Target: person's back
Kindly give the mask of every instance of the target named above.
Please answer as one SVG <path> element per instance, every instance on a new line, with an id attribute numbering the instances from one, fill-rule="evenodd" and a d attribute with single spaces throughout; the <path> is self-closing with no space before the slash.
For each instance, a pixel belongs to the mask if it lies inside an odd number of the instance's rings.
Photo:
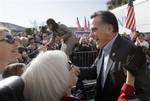
<path id="1" fill-rule="evenodd" d="M 23 91 L 24 89 L 24 83 L 21 77 L 17 76 L 11 76 L 13 77 L 9 77 L 0 81 L 0 101 L 26 101 L 24 97 Z"/>

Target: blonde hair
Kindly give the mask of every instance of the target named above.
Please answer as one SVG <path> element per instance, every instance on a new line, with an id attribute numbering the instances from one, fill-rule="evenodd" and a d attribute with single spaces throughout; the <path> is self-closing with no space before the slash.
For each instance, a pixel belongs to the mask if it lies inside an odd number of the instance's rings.
<path id="1" fill-rule="evenodd" d="M 24 94 L 27 101 L 60 101 L 61 97 L 62 97 L 69 86 L 69 79 L 68 60 L 67 56 L 64 52 L 57 50 L 53 51 L 48 51 L 44 53 L 43 52 L 38 55 L 31 63 L 27 70 L 26 71 L 22 76 L 23 79 L 25 83 L 25 87 Z"/>
<path id="2" fill-rule="evenodd" d="M 14 64 L 10 64 L 6 66 L 3 72 L 2 77 L 5 78 L 12 76 L 21 76 L 22 74 L 26 69 L 26 65 L 23 63 L 12 63 Z"/>
<path id="3" fill-rule="evenodd" d="M 87 38 L 85 36 L 81 36 L 83 37 L 80 37 L 79 42 L 79 44 L 83 44 L 82 43 L 87 41 Z"/>

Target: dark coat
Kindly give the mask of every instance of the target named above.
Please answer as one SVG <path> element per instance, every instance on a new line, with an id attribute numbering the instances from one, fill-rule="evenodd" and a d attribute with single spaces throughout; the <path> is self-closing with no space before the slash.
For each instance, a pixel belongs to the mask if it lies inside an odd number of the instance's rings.
<path id="1" fill-rule="evenodd" d="M 23 93 L 24 87 L 24 83 L 22 79 L 20 78 L 22 77 L 16 76 L 11 76 L 13 77 L 9 77 L 5 79 L 0 81 L 0 101 L 25 101 L 25 99 Z"/>

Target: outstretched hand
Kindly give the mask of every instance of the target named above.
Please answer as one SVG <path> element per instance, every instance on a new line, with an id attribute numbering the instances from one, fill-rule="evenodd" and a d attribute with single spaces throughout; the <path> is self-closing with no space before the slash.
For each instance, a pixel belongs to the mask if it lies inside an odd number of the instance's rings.
<path id="1" fill-rule="evenodd" d="M 74 67 L 72 69 L 74 74 L 77 76 L 81 75 L 80 74 L 80 70 L 78 66 L 72 65 Z"/>

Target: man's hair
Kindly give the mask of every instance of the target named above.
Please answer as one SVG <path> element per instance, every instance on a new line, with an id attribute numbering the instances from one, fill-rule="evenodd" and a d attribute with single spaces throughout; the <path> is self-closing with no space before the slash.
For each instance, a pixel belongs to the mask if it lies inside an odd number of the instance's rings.
<path id="1" fill-rule="evenodd" d="M 63 52 L 58 50 L 54 50 L 52 51 L 48 51 L 44 53 L 40 53 L 35 59 L 34 58 L 30 65 L 22 76 L 23 79 L 25 83 L 25 88 L 24 92 L 26 100 L 29 101 L 60 101 L 61 96 L 62 97 L 69 86 L 69 79 L 68 60 L 67 55 Z"/>
<path id="2" fill-rule="evenodd" d="M 12 63 L 14 64 L 7 65 L 4 70 L 2 76 L 4 78 L 6 78 L 12 76 L 21 76 L 21 74 L 25 71 L 26 67 L 27 66 L 23 63 Z"/>
<path id="3" fill-rule="evenodd" d="M 98 12 L 94 12 L 91 16 L 91 20 L 92 19 L 97 16 L 100 16 L 102 20 L 103 23 L 110 24 L 113 26 L 113 32 L 118 32 L 118 24 L 117 19 L 114 14 L 109 11 L 96 11 Z"/>

